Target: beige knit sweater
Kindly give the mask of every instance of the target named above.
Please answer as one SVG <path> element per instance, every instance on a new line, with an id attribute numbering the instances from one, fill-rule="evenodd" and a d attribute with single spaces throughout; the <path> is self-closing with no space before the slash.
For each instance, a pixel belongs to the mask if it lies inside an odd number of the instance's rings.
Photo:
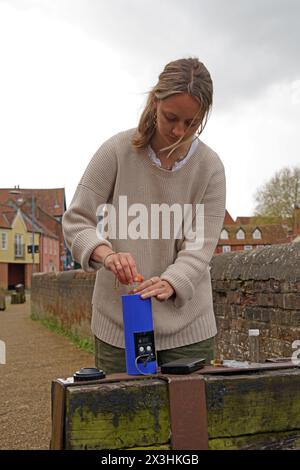
<path id="1" fill-rule="evenodd" d="M 174 348 L 200 341 L 216 335 L 216 325 L 213 310 L 209 264 L 215 249 L 223 222 L 225 211 L 225 178 L 223 165 L 216 153 L 200 141 L 194 153 L 184 166 L 174 173 L 157 167 L 149 159 L 147 149 L 136 151 L 130 143 L 136 129 L 132 129 L 113 136 L 101 146 L 92 159 L 79 183 L 69 208 L 63 216 L 63 225 L 64 235 L 73 257 L 88 272 L 97 271 L 96 279 L 92 301 L 92 332 L 101 340 L 118 347 L 124 347 L 121 300 L 121 295 L 128 292 L 129 286 L 120 285 L 118 289 L 114 288 L 114 275 L 100 264 L 92 261 L 90 257 L 94 249 L 101 244 L 106 244 L 116 251 L 129 252 L 133 255 L 139 272 L 147 279 L 153 276 L 159 276 L 168 281 L 174 287 L 176 295 L 163 303 L 152 298 L 156 350 Z M 164 203 L 170 206 L 174 204 L 204 204 L 204 242 L 202 248 L 192 251 L 183 234 L 179 239 L 170 229 L 170 238 L 151 239 L 151 219 L 148 228 L 149 237 L 132 239 L 116 230 L 116 238 L 100 240 L 96 232 L 97 210 L 101 204 L 110 203 L 116 209 L 117 219 L 127 217 L 128 224 L 135 218 L 127 214 L 119 214 L 119 196 L 127 196 L 127 206 L 137 203 L 143 204 L 151 214 L 151 205 Z"/>

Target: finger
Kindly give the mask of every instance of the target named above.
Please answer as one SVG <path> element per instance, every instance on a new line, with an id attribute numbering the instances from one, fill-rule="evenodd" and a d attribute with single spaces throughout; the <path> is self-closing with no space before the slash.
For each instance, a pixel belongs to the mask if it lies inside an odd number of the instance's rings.
<path id="1" fill-rule="evenodd" d="M 117 275 L 118 273 L 117 268 L 116 270 L 115 264 L 112 258 L 111 260 L 109 260 L 106 264 L 106 266 L 105 266 L 107 270 L 109 270 L 113 272 L 113 274 Z"/>
<path id="2" fill-rule="evenodd" d="M 143 282 L 134 289 L 134 292 L 142 292 L 144 289 L 152 287 L 158 287 L 158 282 L 160 282 L 160 278 L 156 277 L 157 278 L 152 278 Z"/>
<path id="3" fill-rule="evenodd" d="M 129 267 L 129 271 L 130 269 L 132 279 L 134 280 L 134 279 L 138 274 L 138 273 L 137 269 L 136 264 L 132 256 L 130 255 L 127 256 L 127 260 Z"/>
<path id="4" fill-rule="evenodd" d="M 139 292 L 139 293 L 146 289 L 148 287 L 152 286 L 152 283 L 148 281 L 143 281 L 145 282 L 140 283 L 138 286 L 133 289 L 133 290 L 135 293 Z"/>
<path id="5" fill-rule="evenodd" d="M 156 294 L 158 295 L 156 296 L 158 300 L 164 301 L 168 299 L 171 296 L 167 293 L 158 293 L 160 294 Z"/>
<path id="6" fill-rule="evenodd" d="M 141 294 L 141 298 L 145 299 L 153 296 L 157 296 L 158 294 L 162 294 L 164 288 L 162 287 L 156 287 L 155 289 L 154 285 L 151 289 L 145 289 L 145 291 Z"/>
<path id="7" fill-rule="evenodd" d="M 119 260 L 115 262 L 115 268 L 117 272 L 117 276 L 119 280 L 122 284 L 128 284 L 126 276 L 122 265 L 120 261 Z"/>
<path id="8" fill-rule="evenodd" d="M 119 256 L 116 254 L 117 255 L 112 255 L 106 264 L 106 269 L 111 271 L 116 277 L 120 283 L 124 284 L 128 284 L 121 264 L 119 260 Z"/>
<path id="9" fill-rule="evenodd" d="M 123 278 L 119 276 L 119 273 L 114 263 L 110 261 L 106 266 L 106 269 L 111 271 L 115 276 L 117 280 L 121 283 L 123 283 Z"/>
<path id="10" fill-rule="evenodd" d="M 133 281 L 133 279 L 130 266 L 129 265 L 127 257 L 123 256 L 120 256 L 120 262 L 122 266 L 124 275 L 127 283 L 131 284 Z"/>
<path id="11" fill-rule="evenodd" d="M 138 273 L 135 261 L 132 256 L 131 253 L 119 252 L 121 253 L 118 253 L 124 269 L 124 274 L 125 272 L 129 283 L 133 283 L 134 279 L 138 274 Z M 129 269 L 129 274 L 128 272 Z"/>

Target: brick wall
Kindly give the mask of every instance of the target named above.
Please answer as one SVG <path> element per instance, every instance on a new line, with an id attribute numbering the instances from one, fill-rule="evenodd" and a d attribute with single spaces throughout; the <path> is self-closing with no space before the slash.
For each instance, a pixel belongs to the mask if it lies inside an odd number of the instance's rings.
<path id="1" fill-rule="evenodd" d="M 225 254 L 214 257 L 211 270 L 215 312 L 218 326 L 217 345 L 218 353 L 224 355 L 224 358 L 249 359 L 249 346 L 248 329 L 260 329 L 259 345 L 261 362 L 267 358 L 284 357 L 291 357 L 293 352 L 292 345 L 293 341 L 300 338 L 300 242 L 288 245 L 274 246 L 246 252 Z"/>
<path id="2" fill-rule="evenodd" d="M 227 358 L 245 360 L 249 358 L 248 337 L 248 330 L 254 328 L 260 330 L 260 360 L 273 357 L 290 357 L 293 351 L 292 342 L 300 338 L 300 242 L 288 245 L 276 246 L 246 252 L 228 253 L 215 256 L 212 261 L 212 280 L 215 312 L 218 326 L 217 345 L 217 352 Z M 77 270 L 57 273 L 37 274 L 33 275 L 32 298 L 32 311 L 41 318 L 56 316 L 62 325 L 85 337 L 90 336 L 91 300 L 95 276 Z"/>
<path id="3" fill-rule="evenodd" d="M 95 279 L 95 275 L 73 270 L 74 271 L 68 271 L 56 273 L 40 273 L 34 274 L 32 280 L 31 307 L 32 313 L 41 319 L 55 317 L 63 327 L 69 329 L 74 333 L 84 337 L 89 337 L 91 334 L 90 328 L 91 316 L 91 301 L 94 283 Z"/>

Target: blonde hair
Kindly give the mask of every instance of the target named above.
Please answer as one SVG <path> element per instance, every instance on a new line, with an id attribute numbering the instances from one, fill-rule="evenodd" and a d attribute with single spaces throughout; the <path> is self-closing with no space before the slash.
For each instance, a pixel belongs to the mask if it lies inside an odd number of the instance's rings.
<path id="1" fill-rule="evenodd" d="M 149 144 L 155 132 L 156 126 L 156 110 L 155 101 L 162 100 L 174 94 L 187 93 L 196 99 L 201 105 L 200 111 L 201 115 L 201 123 L 197 134 L 200 135 L 206 125 L 212 104 L 213 90 L 213 85 L 210 74 L 202 62 L 195 58 L 188 58 L 186 59 L 181 59 L 168 63 L 159 77 L 158 83 L 153 87 L 148 96 L 148 100 L 140 118 L 137 130 L 132 141 L 133 146 L 137 149 L 146 148 Z M 176 149 L 187 142 L 187 140 L 183 141 L 184 136 L 173 145 L 161 150 L 171 149 L 170 155 Z M 193 136 L 188 140 L 193 141 Z"/>

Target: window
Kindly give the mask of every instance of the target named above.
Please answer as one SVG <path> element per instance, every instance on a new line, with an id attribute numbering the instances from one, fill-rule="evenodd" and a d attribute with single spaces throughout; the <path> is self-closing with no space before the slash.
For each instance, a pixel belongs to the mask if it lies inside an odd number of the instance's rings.
<path id="1" fill-rule="evenodd" d="M 229 235 L 226 229 L 223 229 L 221 232 L 220 239 L 225 240 L 229 239 Z"/>
<path id="2" fill-rule="evenodd" d="M 231 250 L 231 246 L 227 245 L 224 245 L 222 248 L 222 252 L 224 253 L 232 251 Z"/>
<path id="3" fill-rule="evenodd" d="M 53 244 L 54 242 L 54 254 L 56 257 L 57 253 L 57 243 L 54 239 Z"/>
<path id="4" fill-rule="evenodd" d="M 23 258 L 24 256 L 24 250 L 23 239 L 23 235 L 19 234 L 15 234 L 15 257 L 18 258 Z"/>
<path id="5" fill-rule="evenodd" d="M 44 254 L 47 254 L 48 253 L 47 238 L 44 238 Z"/>
<path id="6" fill-rule="evenodd" d="M 261 239 L 262 237 L 262 235 L 259 229 L 256 229 L 253 233 L 252 235 L 253 239 Z"/>
<path id="7" fill-rule="evenodd" d="M 245 239 L 245 232 L 241 229 L 239 229 L 236 235 L 236 239 L 241 240 L 241 239 Z"/>
<path id="8" fill-rule="evenodd" d="M 5 232 L 1 232 L 1 247 L 0 245 L 1 250 L 5 250 L 5 251 L 7 250 L 8 238 L 8 234 Z"/>
<path id="9" fill-rule="evenodd" d="M 51 272 L 55 272 L 55 267 L 53 263 L 54 262 L 49 262 L 48 266 L 48 270 L 49 274 Z"/>
<path id="10" fill-rule="evenodd" d="M 244 250 L 248 251 L 253 249 L 253 246 L 251 245 L 245 245 L 244 248 Z"/>
<path id="11" fill-rule="evenodd" d="M 52 255 L 52 239 L 49 239 L 49 254 Z"/>

